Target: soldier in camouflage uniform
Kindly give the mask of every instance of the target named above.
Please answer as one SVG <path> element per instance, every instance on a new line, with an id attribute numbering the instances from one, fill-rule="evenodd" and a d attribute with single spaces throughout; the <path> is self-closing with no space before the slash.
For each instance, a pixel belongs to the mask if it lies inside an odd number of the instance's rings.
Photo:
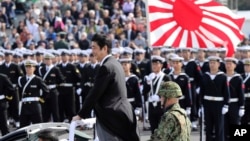
<path id="1" fill-rule="evenodd" d="M 158 127 L 155 131 L 153 135 L 151 137 L 150 141 L 190 141 L 191 123 L 184 109 L 181 108 L 178 102 L 180 96 L 181 98 L 182 94 L 182 93 L 180 88 L 178 84 L 172 81 L 167 81 L 169 82 L 163 82 L 159 91 L 159 95 L 161 96 L 161 103 L 165 110 L 165 112 Z"/>

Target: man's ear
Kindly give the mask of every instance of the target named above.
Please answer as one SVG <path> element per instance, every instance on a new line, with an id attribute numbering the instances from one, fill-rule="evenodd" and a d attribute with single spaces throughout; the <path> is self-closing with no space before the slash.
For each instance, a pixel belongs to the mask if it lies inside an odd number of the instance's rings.
<path id="1" fill-rule="evenodd" d="M 106 44 L 102 49 L 103 50 L 107 52 L 108 50 L 108 48 Z"/>

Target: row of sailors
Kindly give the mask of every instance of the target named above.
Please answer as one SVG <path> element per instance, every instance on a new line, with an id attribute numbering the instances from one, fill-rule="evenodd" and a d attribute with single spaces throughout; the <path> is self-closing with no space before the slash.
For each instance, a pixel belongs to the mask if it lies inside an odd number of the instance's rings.
<path id="1" fill-rule="evenodd" d="M 145 50 L 143 49 L 137 49 L 133 50 L 125 49 L 121 57 L 130 58 L 134 55 L 134 60 L 132 61 L 134 65 L 131 65 L 132 72 L 138 76 L 140 81 L 145 79 L 143 78 L 151 73 L 151 71 L 150 60 L 144 58 Z M 190 100 L 192 99 L 192 102 L 185 102 L 186 103 L 193 103 L 191 104 L 191 115 L 196 112 L 192 112 L 193 111 L 197 111 L 197 107 L 195 108 L 192 107 L 197 104 L 195 104 L 196 98 L 196 92 L 194 92 L 197 87 L 196 85 L 199 84 L 200 77 L 202 73 L 201 74 L 198 68 L 199 68 L 196 61 L 191 60 L 190 59 L 188 63 L 183 62 L 183 66 L 187 66 L 184 68 L 182 67 L 189 78 L 191 86 L 191 92 L 188 93 L 192 95 L 193 96 L 188 96 Z M 154 48 L 152 54 L 157 56 L 151 58 L 158 58 L 162 64 L 161 69 L 163 68 L 166 74 L 170 74 L 175 69 L 172 69 L 171 62 L 171 58 L 168 59 L 168 63 L 166 63 L 165 58 L 160 57 L 162 58 L 159 59 L 160 56 L 157 54 L 163 49 L 156 48 L 155 50 Z M 83 64 L 88 61 L 87 56 L 88 58 L 89 54 L 87 51 L 82 51 L 78 50 L 78 53 L 76 53 L 79 57 L 79 63 L 77 64 L 81 64 L 81 60 L 82 60 L 82 64 Z M 51 52 L 55 55 L 57 55 L 52 52 L 60 52 L 61 56 L 69 56 L 72 54 L 70 50 L 62 50 L 54 51 L 56 50 L 51 50 Z M 190 48 L 182 48 L 181 52 L 184 58 L 185 56 L 185 52 L 190 52 Z M 5 56 L 13 55 L 11 51 L 5 51 Z M 145 100 L 148 100 L 147 95 L 148 92 L 143 92 L 143 94 L 145 98 Z M 36 58 L 36 59 L 40 57 L 37 57 L 42 54 L 37 51 Z M 165 55 L 168 57 L 174 56 L 176 55 L 170 54 Z M 93 83 L 88 82 L 84 85 L 93 85 Z M 36 74 L 40 76 L 38 69 L 36 69 Z M 193 119 L 196 120 L 196 115 L 195 113 Z M 206 65 L 208 69 L 207 71 L 209 71 L 209 67 L 210 66 Z M 205 52 L 205 49 L 201 49 L 201 51 Z M 62 62 L 65 62 L 65 60 L 63 61 L 63 57 L 61 57 L 62 61 Z M 78 89 L 79 94 L 81 91 L 81 89 Z M 187 109 L 190 109 L 190 106 L 187 106 Z M 82 70 L 80 67 L 77 71 Z M 113 55 L 116 57 L 116 56 L 113 51 Z M 14 82 L 18 79 L 13 79 Z M 6 57 L 4 61 L 8 60 Z M 92 61 L 96 63 L 97 65 L 97 61 Z M 65 74 L 67 74 L 67 71 L 65 71 Z M 117 57 L 118 60 L 120 58 L 118 57 Z M 54 57 L 52 57 L 52 61 Z M 79 66 L 83 66 L 83 65 L 79 65 Z M 16 82 L 13 84 L 17 84 Z M 94 58 L 93 55 L 92 58 Z M 39 59 L 42 60 L 44 59 Z M 66 61 L 67 63 L 67 58 Z M 12 71 L 7 71 L 10 72 Z M 142 81 L 141 84 L 143 83 Z M 192 115 L 191 118 L 192 120 Z"/>

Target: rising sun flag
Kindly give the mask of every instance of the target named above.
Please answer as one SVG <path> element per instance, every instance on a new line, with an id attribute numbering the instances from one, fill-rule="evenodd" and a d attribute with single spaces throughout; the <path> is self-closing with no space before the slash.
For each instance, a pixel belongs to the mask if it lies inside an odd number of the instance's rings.
<path id="1" fill-rule="evenodd" d="M 213 0 L 147 0 L 148 12 L 149 12 L 148 19 L 148 25 L 150 33 L 149 40 L 151 46 L 171 46 L 176 48 L 179 47 L 207 48 L 210 47 L 227 47 L 227 56 L 231 56 L 234 54 L 235 48 L 239 43 L 243 40 L 244 36 L 241 30 L 242 26 L 244 22 L 244 18 L 234 14 L 231 10 L 217 2 Z"/>

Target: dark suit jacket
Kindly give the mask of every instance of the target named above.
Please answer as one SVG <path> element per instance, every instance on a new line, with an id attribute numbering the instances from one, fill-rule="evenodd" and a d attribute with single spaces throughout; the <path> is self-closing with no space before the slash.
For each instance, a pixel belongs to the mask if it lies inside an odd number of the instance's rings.
<path id="1" fill-rule="evenodd" d="M 136 119 L 134 113 L 130 104 L 127 99 L 126 86 L 124 79 L 125 77 L 121 64 L 113 57 L 110 57 L 105 60 L 103 64 L 99 69 L 98 73 L 95 80 L 93 89 L 91 89 L 84 102 L 82 108 L 78 114 L 80 117 L 85 118 L 91 111 L 94 108 L 98 121 L 110 131 L 122 139 L 126 141 L 138 141 L 139 137 L 136 131 Z"/>

